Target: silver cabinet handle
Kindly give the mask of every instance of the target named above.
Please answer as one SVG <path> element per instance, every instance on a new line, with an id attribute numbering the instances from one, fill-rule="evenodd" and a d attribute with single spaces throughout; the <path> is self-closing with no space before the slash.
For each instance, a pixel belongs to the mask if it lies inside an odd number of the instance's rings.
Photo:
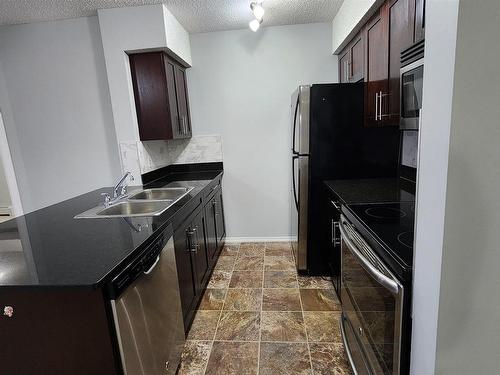
<path id="1" fill-rule="evenodd" d="M 378 97 L 379 93 L 377 92 L 375 96 L 375 120 L 378 121 L 378 101 L 379 103 Z"/>
<path id="2" fill-rule="evenodd" d="M 382 118 L 382 91 L 380 91 L 379 98 L 380 103 L 379 106 L 379 119 L 381 122 Z"/>
<path id="3" fill-rule="evenodd" d="M 331 241 L 334 246 L 336 246 L 340 245 L 340 239 L 337 234 L 337 230 L 339 226 L 339 222 L 336 221 L 335 222 L 333 218 L 331 221 L 331 231 L 332 229 Z"/>
<path id="4" fill-rule="evenodd" d="M 344 228 L 344 223 L 342 219 L 341 220 L 339 227 L 341 233 L 342 239 L 350 250 L 351 254 L 353 254 L 361 264 L 366 271 L 380 284 L 391 292 L 395 295 L 399 295 L 399 287 L 398 283 L 394 280 L 385 275 L 376 268 L 362 253 L 351 240 L 347 234 Z M 372 255 L 375 257 L 375 254 Z"/>
<path id="5" fill-rule="evenodd" d="M 350 73 L 351 66 L 351 62 L 349 61 L 347 61 L 347 80 L 350 81 L 351 77 L 351 71 Z"/>

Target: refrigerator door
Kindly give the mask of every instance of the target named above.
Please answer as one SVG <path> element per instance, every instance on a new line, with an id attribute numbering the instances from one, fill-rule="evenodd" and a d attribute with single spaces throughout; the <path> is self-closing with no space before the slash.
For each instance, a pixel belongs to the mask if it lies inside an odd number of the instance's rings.
<path id="1" fill-rule="evenodd" d="M 298 271 L 307 271 L 307 256 L 308 210 L 308 198 L 309 160 L 309 156 L 298 156 L 296 155 L 292 158 L 293 162 L 293 187 L 291 205 L 292 219 L 291 221 L 292 247 Z"/>
<path id="2" fill-rule="evenodd" d="M 310 86 L 300 86 L 293 94 L 291 103 L 292 113 L 292 154 L 299 155 L 309 155 L 309 125 L 310 91 Z"/>

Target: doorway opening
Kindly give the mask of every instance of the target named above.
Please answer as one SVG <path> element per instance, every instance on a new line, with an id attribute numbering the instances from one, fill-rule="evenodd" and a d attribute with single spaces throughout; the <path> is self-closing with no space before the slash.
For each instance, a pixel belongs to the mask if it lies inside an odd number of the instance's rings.
<path id="1" fill-rule="evenodd" d="M 22 206 L 13 163 L 3 120 L 2 114 L 0 111 L 0 223 L 8 220 L 12 218 L 23 214 Z"/>

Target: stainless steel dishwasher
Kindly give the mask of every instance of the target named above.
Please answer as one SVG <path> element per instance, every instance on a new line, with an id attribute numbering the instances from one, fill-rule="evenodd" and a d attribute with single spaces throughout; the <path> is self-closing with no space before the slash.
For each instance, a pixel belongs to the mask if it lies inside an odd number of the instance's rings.
<path id="1" fill-rule="evenodd" d="M 111 302 L 123 369 L 124 373 L 128 375 L 146 375 L 175 374 L 179 364 L 185 339 L 174 247 L 172 227 L 170 225 L 164 232 L 121 272 L 111 283 Z"/>

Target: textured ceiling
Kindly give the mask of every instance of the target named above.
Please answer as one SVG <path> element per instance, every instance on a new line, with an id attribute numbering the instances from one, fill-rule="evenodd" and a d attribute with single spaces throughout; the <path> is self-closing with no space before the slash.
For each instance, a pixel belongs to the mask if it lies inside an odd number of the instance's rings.
<path id="1" fill-rule="evenodd" d="M 246 28 L 252 17 L 249 5 L 252 0 L 91 0 L 0 0 L 0 25 L 52 20 L 94 15 L 97 9 L 164 3 L 181 24 L 191 33 L 236 29 Z M 266 11 L 263 26 L 310 23 L 331 21 L 337 12 L 343 0 L 264 0 L 263 5 Z"/>

